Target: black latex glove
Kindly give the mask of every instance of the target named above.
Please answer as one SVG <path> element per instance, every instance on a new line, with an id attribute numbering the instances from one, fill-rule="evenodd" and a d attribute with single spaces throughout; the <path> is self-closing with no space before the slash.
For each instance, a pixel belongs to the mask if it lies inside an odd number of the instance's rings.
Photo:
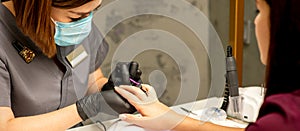
<path id="1" fill-rule="evenodd" d="M 140 77 L 142 73 L 140 69 L 139 70 L 139 65 L 137 62 L 131 61 L 133 62 L 119 62 L 114 69 L 109 77 L 108 82 L 103 86 L 102 91 L 110 90 L 114 90 L 115 85 L 116 86 L 125 85 L 132 85 L 137 87 L 141 87 L 142 82 Z"/>
<path id="2" fill-rule="evenodd" d="M 104 113 L 114 115 L 117 113 L 121 114 L 122 113 L 134 113 L 136 110 L 127 100 L 120 95 L 114 90 L 114 86 L 125 85 L 131 85 L 136 86 L 140 88 L 141 86 L 142 81 L 141 81 L 140 77 L 142 73 L 138 68 L 138 63 L 134 62 L 120 62 L 118 63 L 117 63 L 116 67 L 110 76 L 108 82 L 103 86 L 102 91 L 85 97 L 81 99 L 76 102 L 77 110 L 80 116 L 83 120 L 85 120 L 96 115 L 101 112 Z"/>
<path id="3" fill-rule="evenodd" d="M 124 99 L 120 97 L 116 97 L 117 95 L 114 90 L 106 90 L 108 91 L 100 92 L 96 93 L 89 96 L 87 96 L 81 99 L 76 102 L 77 110 L 82 120 L 85 120 L 91 117 L 92 117 L 96 116 L 99 112 L 112 115 L 117 116 L 117 114 L 126 113 L 131 113 L 135 112 L 135 109 L 131 110 L 128 110 L 132 108 L 130 104 L 126 101 L 122 100 Z"/>
<path id="4" fill-rule="evenodd" d="M 104 97 L 107 101 L 112 101 L 114 102 L 109 102 L 113 104 L 110 104 L 110 106 L 115 109 L 115 107 L 119 107 L 121 108 L 117 108 L 117 112 L 128 113 L 133 113 L 136 111 L 135 107 L 131 105 L 128 101 L 115 91 L 114 88 L 115 86 L 126 85 L 130 85 L 135 86 L 139 88 L 141 88 L 142 81 L 140 77 L 142 73 L 140 69 L 139 70 L 139 65 L 137 62 L 131 61 L 133 62 L 119 62 L 117 63 L 115 68 L 112 72 L 109 78 L 107 83 L 103 86 L 102 91 L 103 93 L 107 91 L 111 91 L 110 92 L 114 91 L 116 93 L 108 93 L 110 94 L 108 97 L 108 95 Z M 127 104 L 122 107 L 117 105 L 123 104 L 125 103 Z M 120 103 L 119 101 L 120 99 L 124 101 Z M 117 98 L 118 101 L 114 101 L 116 100 Z M 114 103 L 117 102 L 118 102 L 118 103 Z"/>

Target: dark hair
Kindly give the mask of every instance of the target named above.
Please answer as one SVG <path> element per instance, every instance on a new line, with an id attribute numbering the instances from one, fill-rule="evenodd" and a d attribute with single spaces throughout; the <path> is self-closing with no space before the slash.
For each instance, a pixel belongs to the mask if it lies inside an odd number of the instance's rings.
<path id="1" fill-rule="evenodd" d="M 54 36 L 53 24 L 50 19 L 51 7 L 64 8 L 66 9 L 78 7 L 82 5 L 91 1 L 92 0 L 13 0 L 16 17 L 16 22 L 19 27 L 24 34 L 30 37 L 46 56 L 51 57 L 53 57 L 56 53 L 56 47 L 53 36 Z"/>
<path id="2" fill-rule="evenodd" d="M 298 42 L 300 37 L 300 2 L 299 0 L 266 0 L 270 7 L 271 12 L 270 17 L 271 30 L 270 31 L 270 43 L 267 66 L 266 77 L 267 96 L 275 94 L 282 93 L 292 92 L 296 90 L 300 89 L 300 43 Z"/>
<path id="3" fill-rule="evenodd" d="M 74 8 L 78 7 L 91 1 L 93 0 L 52 0 L 52 6 L 54 7 L 67 9 Z"/>

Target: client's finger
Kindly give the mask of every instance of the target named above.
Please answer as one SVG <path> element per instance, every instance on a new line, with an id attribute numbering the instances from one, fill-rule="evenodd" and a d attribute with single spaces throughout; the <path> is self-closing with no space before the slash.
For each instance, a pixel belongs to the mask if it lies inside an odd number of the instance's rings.
<path id="1" fill-rule="evenodd" d="M 126 90 L 119 87 L 115 87 L 115 90 L 122 96 L 130 102 L 131 104 L 140 103 L 141 101 L 139 98 L 130 92 L 129 92 Z"/>
<path id="2" fill-rule="evenodd" d="M 124 114 L 120 114 L 119 117 L 120 119 L 129 123 L 130 123 L 144 127 L 146 126 L 144 125 L 146 120 L 148 119 L 147 117 L 137 116 L 138 115 Z"/>
<path id="3" fill-rule="evenodd" d="M 147 91 L 148 96 L 152 98 L 157 97 L 156 92 L 153 87 L 147 84 L 142 84 L 143 89 Z"/>
<path id="4" fill-rule="evenodd" d="M 121 85 L 119 87 L 133 94 L 139 98 L 140 100 L 144 100 L 147 99 L 147 95 L 139 88 L 133 86 Z"/>

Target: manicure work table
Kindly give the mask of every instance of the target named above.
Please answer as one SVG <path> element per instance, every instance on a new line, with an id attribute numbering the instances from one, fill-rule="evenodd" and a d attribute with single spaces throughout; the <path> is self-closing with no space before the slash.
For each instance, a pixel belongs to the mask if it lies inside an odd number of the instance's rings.
<path id="1" fill-rule="evenodd" d="M 206 109 L 212 107 L 220 107 L 223 101 L 223 98 L 212 97 L 212 98 L 203 99 L 198 101 L 186 103 L 170 107 L 178 113 L 187 115 L 187 116 L 200 120 L 200 119 L 203 120 L 204 119 L 200 117 L 204 115 L 203 112 Z M 150 131 L 150 130 L 142 128 L 132 124 L 122 121 L 118 119 L 108 120 L 102 123 L 105 125 L 107 131 L 121 131 L 119 130 L 126 131 Z M 225 126 L 234 127 L 239 127 L 243 128 L 247 126 L 249 124 L 248 123 L 238 120 L 232 118 L 228 118 L 224 120 L 207 120 L 213 123 Z M 92 124 L 67 130 L 68 131 L 105 131 L 102 125 L 98 123 L 94 123 L 96 124 Z M 201 123 L 199 120 L 199 124 L 202 124 Z M 188 112 L 191 111 L 193 112 Z"/>

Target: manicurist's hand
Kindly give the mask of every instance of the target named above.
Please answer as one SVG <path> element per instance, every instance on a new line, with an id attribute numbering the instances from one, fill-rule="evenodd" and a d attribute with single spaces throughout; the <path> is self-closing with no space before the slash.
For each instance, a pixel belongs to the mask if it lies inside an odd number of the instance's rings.
<path id="1" fill-rule="evenodd" d="M 129 114 L 121 114 L 120 117 L 122 120 L 127 122 L 132 123 L 145 128 L 159 130 L 163 130 L 172 129 L 183 120 L 185 116 L 181 115 L 178 114 L 162 103 L 158 101 L 156 93 L 153 87 L 152 86 L 143 84 L 142 87 L 144 91 L 143 91 L 139 88 L 132 86 L 125 86 L 115 87 L 115 90 L 121 95 L 129 101 L 138 111 L 141 115 L 141 116 Z"/>

